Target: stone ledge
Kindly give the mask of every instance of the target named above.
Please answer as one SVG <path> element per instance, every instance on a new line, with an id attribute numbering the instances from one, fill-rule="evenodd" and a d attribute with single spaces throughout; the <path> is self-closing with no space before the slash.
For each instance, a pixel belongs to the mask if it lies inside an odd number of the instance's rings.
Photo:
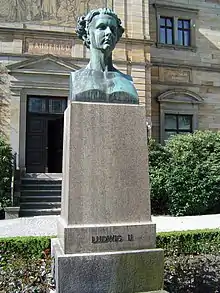
<path id="1" fill-rule="evenodd" d="M 197 47 L 189 46 L 184 46 L 171 44 L 167 44 L 159 43 L 157 41 L 156 46 L 158 48 L 165 49 L 178 50 L 182 50 L 195 52 L 197 51 Z"/>
<path id="2" fill-rule="evenodd" d="M 12 206 L 14 207 L 5 207 L 4 209 L 5 213 L 5 217 L 6 221 L 8 219 L 14 219 L 19 217 L 19 215 L 20 207 L 16 207 Z"/>

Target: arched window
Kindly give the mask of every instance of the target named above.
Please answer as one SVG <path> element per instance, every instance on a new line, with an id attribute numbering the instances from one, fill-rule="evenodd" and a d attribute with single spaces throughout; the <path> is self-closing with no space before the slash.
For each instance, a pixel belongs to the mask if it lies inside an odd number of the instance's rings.
<path id="1" fill-rule="evenodd" d="M 183 134 L 190 133 L 198 129 L 198 105 L 203 102 L 203 99 L 198 95 L 190 91 L 186 90 L 175 89 L 173 90 L 169 90 L 159 95 L 158 100 L 160 104 L 160 139 L 162 144 L 172 135 L 179 134 Z"/>

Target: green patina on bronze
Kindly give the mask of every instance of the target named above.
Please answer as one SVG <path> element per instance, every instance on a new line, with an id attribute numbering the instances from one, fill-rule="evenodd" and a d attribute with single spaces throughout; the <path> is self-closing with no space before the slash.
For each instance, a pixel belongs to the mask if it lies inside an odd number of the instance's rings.
<path id="1" fill-rule="evenodd" d="M 82 39 L 86 47 L 90 49 L 90 61 L 86 67 L 71 73 L 70 80 L 70 99 L 78 101 L 100 102 L 119 103 L 128 103 L 139 104 L 138 95 L 133 83 L 131 76 L 122 73 L 113 66 L 112 57 L 112 53 L 117 43 L 120 39 L 124 31 L 121 21 L 111 9 L 105 8 L 100 8 L 89 12 L 86 16 L 83 16 L 78 19 L 78 23 L 76 31 L 80 39 Z"/>

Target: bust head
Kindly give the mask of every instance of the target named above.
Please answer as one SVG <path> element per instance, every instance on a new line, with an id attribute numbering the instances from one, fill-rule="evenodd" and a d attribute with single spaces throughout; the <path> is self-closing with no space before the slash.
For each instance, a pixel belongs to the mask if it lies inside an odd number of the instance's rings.
<path id="1" fill-rule="evenodd" d="M 115 47 L 116 43 L 118 42 L 122 35 L 124 31 L 124 29 L 121 24 L 121 20 L 117 16 L 111 9 L 107 8 L 101 8 L 94 10 L 90 11 L 87 15 L 81 16 L 78 20 L 76 32 L 80 38 L 84 41 L 85 46 L 90 49 L 92 48 L 103 51 L 107 51 L 112 52 Z"/>

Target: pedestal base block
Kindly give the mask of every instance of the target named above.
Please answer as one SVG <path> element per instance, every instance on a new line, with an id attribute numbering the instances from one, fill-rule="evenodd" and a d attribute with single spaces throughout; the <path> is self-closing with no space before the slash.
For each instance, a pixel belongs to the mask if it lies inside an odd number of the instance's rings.
<path id="1" fill-rule="evenodd" d="M 164 263 L 163 258 L 163 249 L 150 249 L 127 251 L 123 251 L 96 253 L 64 254 L 58 239 L 52 239 L 52 254 L 54 257 L 54 273 L 56 284 L 56 293 L 131 293 L 162 292 L 163 284 Z"/>
<path id="2" fill-rule="evenodd" d="M 59 239 L 65 254 L 84 253 L 120 251 L 127 250 L 144 249 L 155 248 L 156 236 L 156 225 L 151 222 L 144 223 L 109 225 L 100 225 L 92 226 L 80 225 L 76 226 L 72 225 L 66 225 L 61 217 L 58 221 L 58 237 Z"/>

